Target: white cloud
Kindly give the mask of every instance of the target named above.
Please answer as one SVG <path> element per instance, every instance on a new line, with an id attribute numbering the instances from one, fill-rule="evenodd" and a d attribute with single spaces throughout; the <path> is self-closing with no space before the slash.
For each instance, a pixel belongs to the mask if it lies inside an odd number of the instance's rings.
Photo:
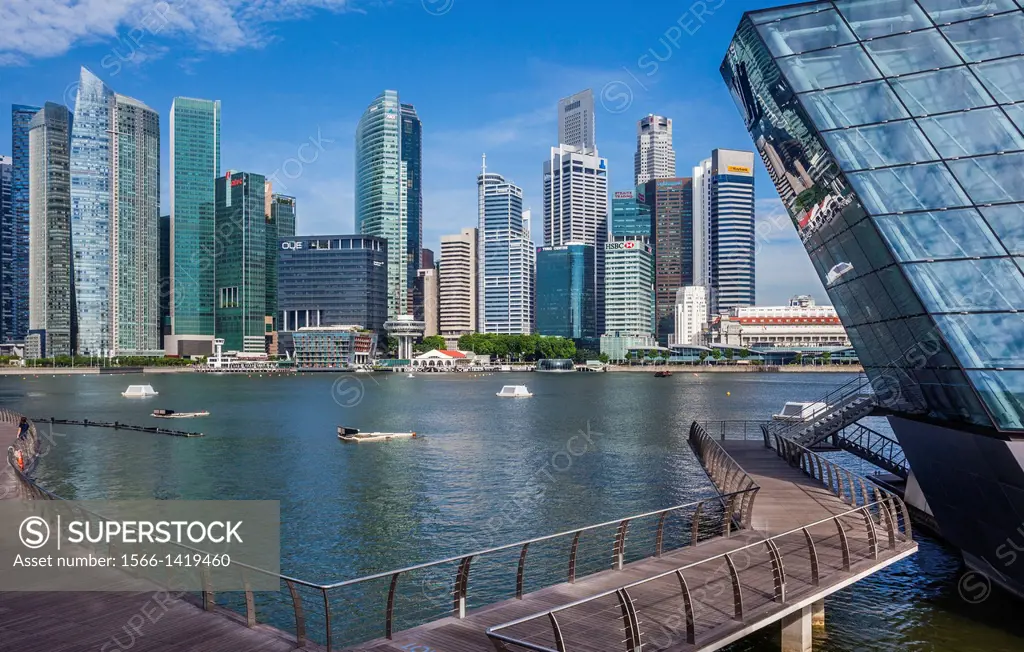
<path id="1" fill-rule="evenodd" d="M 144 39 L 152 40 L 157 37 L 186 37 L 201 49 L 228 51 L 265 45 L 267 41 L 266 26 L 273 22 L 305 18 L 312 10 L 341 11 L 352 10 L 352 0 L 46 0 L 4 0 L 0 7 L 0 66 L 19 62 L 19 57 L 45 58 L 62 55 L 76 45 L 114 40 L 139 47 Z"/>

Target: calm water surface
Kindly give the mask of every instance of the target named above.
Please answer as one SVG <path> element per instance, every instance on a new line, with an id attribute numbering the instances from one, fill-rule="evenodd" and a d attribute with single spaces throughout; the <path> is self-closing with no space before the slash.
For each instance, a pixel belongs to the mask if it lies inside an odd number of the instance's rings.
<path id="1" fill-rule="evenodd" d="M 258 499 L 282 501 L 282 572 L 313 581 L 335 581 L 697 500 L 712 494 L 711 486 L 686 442 L 690 420 L 764 419 L 788 400 L 812 400 L 851 379 L 845 374 L 678 374 L 663 380 L 647 374 L 567 374 L 425 375 L 410 379 L 398 374 L 259 377 L 176 374 L 145 376 L 161 395 L 147 400 L 124 399 L 120 394 L 128 384 L 143 382 L 141 376 L 0 376 L 0 403 L 34 417 L 83 418 L 168 426 L 148 416 L 153 409 L 211 410 L 211 417 L 169 423 L 187 429 L 201 429 L 207 436 L 196 439 L 60 426 L 55 449 L 41 462 L 37 475 L 41 483 L 67 498 Z M 936 541 L 921 537 L 921 553 L 836 595 L 828 602 L 828 627 L 815 643 L 820 650 L 928 650 L 1005 651 L 1024 649 L 1024 627 L 1014 615 L 1020 606 L 994 595 L 981 605 L 970 605 L 958 596 L 959 557 Z M 335 436 L 339 423 L 367 430 L 418 431 L 423 439 L 370 445 L 342 445 Z M 527 383 L 536 396 L 526 400 L 499 399 L 493 395 L 504 384 Z M 778 642 L 767 634 L 738 643 L 736 650 L 777 650 Z M 516 508 L 526 497 L 531 507 L 528 513 Z M 564 454 L 573 436 L 575 457 Z"/>

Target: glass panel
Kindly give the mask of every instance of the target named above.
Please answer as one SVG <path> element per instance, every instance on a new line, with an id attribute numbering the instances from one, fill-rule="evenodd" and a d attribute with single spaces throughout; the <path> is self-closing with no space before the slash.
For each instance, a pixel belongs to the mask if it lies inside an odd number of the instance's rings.
<path id="1" fill-rule="evenodd" d="M 1024 131 L 1024 104 L 1018 104 L 1016 105 L 1005 105 L 1003 108 L 1007 114 L 1020 130 Z"/>
<path id="2" fill-rule="evenodd" d="M 873 219 L 897 258 L 902 261 L 957 258 L 980 256 L 1005 255 L 1005 251 L 976 210 L 960 210 L 881 216 Z"/>
<path id="3" fill-rule="evenodd" d="M 1011 367 L 1024 368 L 1024 315 L 1017 313 L 985 313 L 965 315 L 942 315 L 936 317 L 939 326 L 963 367 Z"/>
<path id="4" fill-rule="evenodd" d="M 939 32 L 933 29 L 925 31 L 891 37 L 865 43 L 865 46 L 882 71 L 887 76 L 911 73 L 958 65 L 963 63 Z"/>
<path id="5" fill-rule="evenodd" d="M 1024 429 L 1024 372 L 1018 371 L 969 371 L 968 376 L 988 408 L 992 413 L 999 428 L 1017 430 Z"/>
<path id="6" fill-rule="evenodd" d="M 1024 56 L 973 66 L 971 67 L 999 103 L 1008 102 L 1024 101 Z"/>
<path id="7" fill-rule="evenodd" d="M 964 206 L 970 203 L 949 172 L 942 164 L 927 164 L 913 166 L 855 173 L 848 176 L 869 214 L 882 214 L 916 210 L 928 210 L 940 208 Z"/>
<path id="8" fill-rule="evenodd" d="M 958 0 L 920 0 L 920 3 L 937 24 L 945 24 L 989 15 L 1017 9 L 1013 0 L 976 0 L 972 1 Z"/>
<path id="9" fill-rule="evenodd" d="M 934 160 L 939 158 L 916 125 L 912 120 L 900 122 L 828 132 L 822 134 L 841 168 L 847 171 Z"/>
<path id="10" fill-rule="evenodd" d="M 807 13 L 813 12 L 818 10 L 830 8 L 830 4 L 826 2 L 805 5 L 789 6 L 776 9 L 770 9 L 751 13 L 749 16 L 755 25 Z"/>
<path id="11" fill-rule="evenodd" d="M 966 109 L 976 108 L 993 104 L 992 99 L 978 80 L 965 66 L 943 70 L 930 72 L 891 80 L 896 92 L 913 115 L 917 116 Z"/>
<path id="12" fill-rule="evenodd" d="M 993 311 L 1010 311 L 1024 308 L 1024 278 L 1010 258 L 919 263 L 908 263 L 904 267 L 914 287 L 930 312 Z"/>
<path id="13" fill-rule="evenodd" d="M 920 119 L 918 122 L 931 141 L 942 155 L 947 158 L 985 154 L 1024 149 L 1024 138 L 998 107 Z"/>
<path id="14" fill-rule="evenodd" d="M 855 33 L 862 39 L 879 37 L 906 32 L 931 26 L 931 22 L 914 0 L 841 0 L 835 3 L 846 18 Z"/>
<path id="15" fill-rule="evenodd" d="M 1012 254 L 1024 254 L 1024 205 L 1018 204 L 986 207 L 980 209 L 983 215 L 995 233 L 1001 240 L 1005 248 Z"/>
<path id="16" fill-rule="evenodd" d="M 855 44 L 827 50 L 779 59 L 777 62 L 786 79 L 796 92 L 821 89 L 880 78 L 880 75 L 870 59 L 860 46 Z"/>
<path id="17" fill-rule="evenodd" d="M 822 130 L 895 120 L 908 117 L 895 95 L 885 82 L 881 81 L 848 87 L 810 93 L 800 96 L 813 122 Z"/>
<path id="18" fill-rule="evenodd" d="M 1015 153 L 949 162 L 950 168 L 966 189 L 976 204 L 1024 201 L 1024 154 Z"/>
<path id="19" fill-rule="evenodd" d="M 979 61 L 1024 53 L 1024 13 L 1017 12 L 957 24 L 941 28 L 946 35 L 968 61 Z"/>
<path id="20" fill-rule="evenodd" d="M 829 10 L 782 20 L 761 25 L 757 28 L 768 47 L 775 56 L 784 56 L 853 42 L 855 38 L 836 11 Z"/>

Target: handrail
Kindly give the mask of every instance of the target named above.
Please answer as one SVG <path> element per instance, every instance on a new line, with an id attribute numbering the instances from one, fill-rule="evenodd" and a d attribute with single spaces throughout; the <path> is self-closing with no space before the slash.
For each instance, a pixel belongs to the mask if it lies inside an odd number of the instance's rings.
<path id="1" fill-rule="evenodd" d="M 901 445 L 896 440 L 859 423 L 854 423 L 835 434 L 839 446 L 875 465 L 885 469 L 905 479 L 909 476 L 910 468 Z M 850 428 L 854 429 L 852 434 L 846 433 Z"/>
<path id="2" fill-rule="evenodd" d="M 809 426 L 829 414 L 834 413 L 835 408 L 843 406 L 857 397 L 873 393 L 873 387 L 870 380 L 865 373 L 861 373 L 851 380 L 838 387 L 828 391 L 820 398 L 813 402 L 826 404 L 826 411 L 809 421 L 778 422 L 770 429 L 775 433 L 785 435 Z"/>
<path id="3" fill-rule="evenodd" d="M 730 573 L 735 591 L 738 581 L 732 561 L 732 555 L 758 547 L 768 545 L 769 555 L 774 567 L 775 559 L 781 560 L 781 549 L 775 544 L 776 540 L 799 533 L 811 542 L 810 549 L 815 549 L 807 531 L 819 525 L 835 523 L 841 532 L 846 533 L 839 519 L 859 514 L 865 515 L 865 528 L 869 528 L 871 507 L 881 511 L 889 509 L 887 501 L 878 501 L 856 507 L 846 511 L 743 546 L 727 552 L 686 564 L 628 584 L 592 595 L 551 609 L 539 612 L 488 628 L 486 633 L 490 638 L 538 652 L 558 652 L 546 647 L 504 635 L 497 632 L 540 618 L 545 618 L 603 598 L 620 594 L 625 591 L 674 575 L 680 577 L 684 571 L 719 560 L 725 561 L 731 568 Z M 891 524 L 890 552 L 897 549 L 896 539 L 903 543 L 913 539 L 908 525 L 904 532 L 899 532 L 898 524 Z M 735 603 L 738 619 L 742 621 L 743 611 L 741 594 L 736 596 Z M 845 536 L 840 536 L 845 560 L 849 559 L 849 542 Z M 811 559 L 816 561 L 816 554 L 812 554 Z M 687 613 L 688 620 L 692 614 Z"/>
<path id="4" fill-rule="evenodd" d="M 689 441 L 708 476 L 719 491 L 727 514 L 726 524 L 727 528 L 731 525 L 732 516 L 735 512 L 735 495 L 738 487 L 744 487 L 751 492 L 749 496 L 743 495 L 739 507 L 741 527 L 749 528 L 755 499 L 760 488 L 753 479 L 705 429 L 702 425 L 695 421 L 690 426 Z M 730 532 L 726 528 L 726 537 Z"/>

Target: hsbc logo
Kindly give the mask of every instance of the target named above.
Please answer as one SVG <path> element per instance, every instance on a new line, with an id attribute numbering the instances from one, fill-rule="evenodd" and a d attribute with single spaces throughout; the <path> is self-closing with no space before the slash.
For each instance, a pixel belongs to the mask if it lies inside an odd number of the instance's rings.
<path id="1" fill-rule="evenodd" d="M 618 242 L 606 243 L 605 248 L 606 251 L 626 250 L 631 250 L 637 248 L 638 244 L 636 241 L 627 241 L 623 242 Z"/>

